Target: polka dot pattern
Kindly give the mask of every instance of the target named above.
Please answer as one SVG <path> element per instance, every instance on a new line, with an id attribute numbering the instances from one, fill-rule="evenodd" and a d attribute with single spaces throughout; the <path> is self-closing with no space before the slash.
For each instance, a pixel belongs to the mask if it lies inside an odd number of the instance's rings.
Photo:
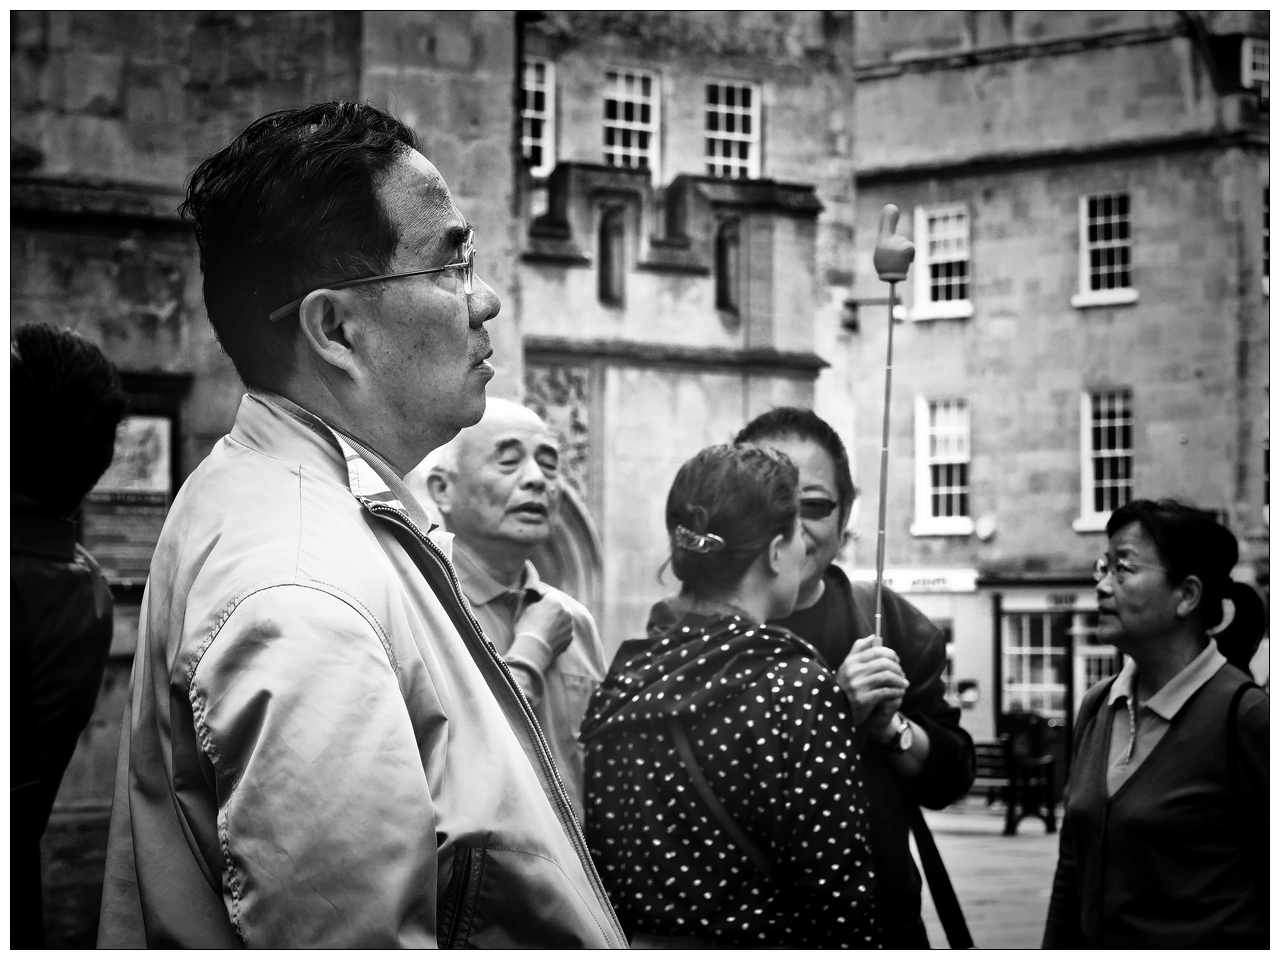
<path id="1" fill-rule="evenodd" d="M 847 702 L 812 648 L 785 630 L 760 626 L 738 617 L 689 616 L 641 653 L 616 666 L 592 700 L 582 731 L 587 748 L 586 832 L 591 851 L 622 924 L 630 932 L 701 936 L 727 945 L 866 948 L 879 945 L 871 908 L 874 879 L 868 837 L 866 795 Z M 732 817 L 771 858 L 775 879 L 768 881 L 720 826 L 700 797 L 666 729 L 666 715 L 675 714 L 686 729 L 703 774 Z"/>

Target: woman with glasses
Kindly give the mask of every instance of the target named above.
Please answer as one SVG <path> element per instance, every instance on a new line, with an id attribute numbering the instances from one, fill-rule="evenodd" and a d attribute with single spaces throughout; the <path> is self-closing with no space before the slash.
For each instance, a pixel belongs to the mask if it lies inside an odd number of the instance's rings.
<path id="1" fill-rule="evenodd" d="M 603 685 L 592 698 L 581 732 L 587 753 L 586 836 L 610 898 L 634 946 L 867 947 L 879 944 L 870 912 L 873 880 L 860 761 L 848 702 L 813 648 L 784 629 L 764 625 L 791 612 L 796 602 L 805 550 L 798 519 L 798 470 L 785 456 L 758 447 L 709 447 L 682 466 L 669 493 L 666 510 L 672 565 L 686 600 L 681 618 L 656 637 L 623 644 Z"/>
<path id="2" fill-rule="evenodd" d="M 1097 566 L 1098 641 L 1115 645 L 1127 657 L 1122 671 L 1086 693 L 1077 718 L 1058 862 L 1043 945 L 1047 948 L 1265 947 L 1268 942 L 1268 696 L 1249 679 L 1248 664 L 1266 625 L 1262 601 L 1250 586 L 1230 580 L 1239 553 L 1235 537 L 1206 513 L 1180 502 L 1136 500 L 1115 511 L 1107 524 L 1108 550 Z"/>

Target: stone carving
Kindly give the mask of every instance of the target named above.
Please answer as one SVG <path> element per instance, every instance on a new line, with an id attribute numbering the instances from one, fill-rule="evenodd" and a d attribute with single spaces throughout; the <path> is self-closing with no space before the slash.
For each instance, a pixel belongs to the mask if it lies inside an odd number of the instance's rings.
<path id="1" fill-rule="evenodd" d="M 533 410 L 556 431 L 561 447 L 561 472 L 565 479 L 583 499 L 589 502 L 592 483 L 591 440 L 591 367 L 526 363 L 524 405 Z"/>

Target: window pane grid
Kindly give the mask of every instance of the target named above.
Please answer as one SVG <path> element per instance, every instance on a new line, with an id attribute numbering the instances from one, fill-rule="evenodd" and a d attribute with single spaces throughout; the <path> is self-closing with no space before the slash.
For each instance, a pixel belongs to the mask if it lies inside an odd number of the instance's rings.
<path id="1" fill-rule="evenodd" d="M 553 93 L 549 65 L 541 61 L 525 61 L 522 72 L 521 109 L 521 147 L 523 156 L 529 159 L 535 172 L 544 172 L 550 167 L 552 158 L 552 145 L 549 141 L 551 112 Z"/>
<path id="2" fill-rule="evenodd" d="M 1130 390 L 1116 390 L 1091 393 L 1091 440 L 1093 513 L 1108 513 L 1129 502 L 1133 492 L 1133 425 Z"/>
<path id="3" fill-rule="evenodd" d="M 759 91 L 754 85 L 723 82 L 710 82 L 705 85 L 705 124 L 704 157 L 707 173 L 712 176 L 734 178 L 748 178 L 758 175 L 759 155 Z"/>
<path id="4" fill-rule="evenodd" d="M 947 210 L 927 212 L 925 216 L 925 261 L 928 267 L 930 303 L 969 300 L 969 224 L 967 210 L 963 208 L 952 208 Z"/>
<path id="5" fill-rule="evenodd" d="M 1062 617 L 1051 614 L 1009 614 L 1004 617 L 1004 634 L 1007 639 L 1003 649 L 1003 707 L 1005 712 L 1030 712 L 1057 718 L 1066 717 L 1066 645 L 1067 625 Z"/>
<path id="6" fill-rule="evenodd" d="M 968 469 L 970 454 L 969 410 L 966 399 L 951 398 L 928 401 L 927 459 L 929 471 L 931 517 L 969 517 L 969 482 Z"/>
<path id="7" fill-rule="evenodd" d="M 1090 291 L 1125 289 L 1132 288 L 1131 263 L 1131 233 L 1130 202 L 1128 193 L 1114 193 L 1087 197 L 1085 224 Z"/>
<path id="8" fill-rule="evenodd" d="M 654 155 L 656 128 L 656 109 L 655 96 L 657 85 L 654 75 L 637 71 L 613 70 L 606 72 L 606 85 L 604 103 L 604 158 L 607 165 L 645 169 L 651 168 Z"/>

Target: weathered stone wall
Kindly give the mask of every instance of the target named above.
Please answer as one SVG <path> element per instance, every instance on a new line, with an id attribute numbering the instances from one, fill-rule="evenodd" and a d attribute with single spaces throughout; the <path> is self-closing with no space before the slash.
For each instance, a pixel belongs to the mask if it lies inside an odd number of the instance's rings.
<path id="1" fill-rule="evenodd" d="M 895 330 L 888 563 L 905 566 L 964 566 L 1030 572 L 1083 573 L 1102 548 L 1104 535 L 1075 533 L 1070 522 L 1080 514 L 1079 392 L 1106 384 L 1132 387 L 1136 432 L 1136 496 L 1186 496 L 1205 506 L 1228 510 L 1237 533 L 1252 533 L 1262 528 L 1261 449 L 1265 408 L 1266 306 L 1260 283 L 1261 233 L 1256 212 L 1261 200 L 1257 161 L 1239 151 L 1197 150 L 1152 157 L 865 186 L 858 197 L 862 220 L 874 223 L 883 204 L 894 201 L 908 213 L 919 203 L 967 202 L 971 218 L 972 319 L 904 322 Z M 986 544 L 973 537 L 914 537 L 914 400 L 916 396 L 968 396 L 972 408 L 972 516 L 994 515 L 998 533 Z M 1124 189 L 1132 194 L 1134 282 L 1140 297 L 1135 304 L 1077 310 L 1069 302 L 1078 285 L 1078 204 L 1081 194 Z M 858 395 L 861 484 L 873 485 L 877 474 L 882 382 L 878 376 L 862 382 Z M 885 307 L 870 307 L 857 340 L 855 364 L 884 369 Z M 875 513 L 867 510 L 858 523 L 863 544 L 875 541 Z M 1242 449 L 1237 424 L 1249 424 L 1249 448 Z M 909 215 L 898 229 L 911 235 Z M 1237 387 L 1249 384 L 1243 403 Z"/>
<path id="2" fill-rule="evenodd" d="M 941 35 L 956 42 L 941 49 L 921 49 L 907 24 L 920 31 L 967 19 L 970 15 L 940 13 L 892 17 L 893 27 L 877 44 L 859 41 L 857 162 L 858 172 L 999 153 L 1010 155 L 1032 149 L 1071 149 L 1111 142 L 1128 142 L 1148 136 L 1190 135 L 1237 123 L 1241 103 L 1217 94 L 1203 60 L 1174 13 L 1147 12 L 1130 14 L 981 14 L 980 23 L 1012 16 L 1016 27 L 1027 16 L 1048 26 L 1035 40 L 1079 38 L 1081 47 L 1039 53 L 1026 46 L 1032 37 L 1017 28 L 1013 42 L 1025 48 L 1007 57 L 971 62 L 960 56 L 925 67 L 909 57 L 938 56 L 972 49 L 976 45 L 959 43 L 962 32 Z M 1089 44 L 1093 29 L 1072 33 L 1073 22 L 1082 18 L 1148 31 L 1149 40 L 1120 47 Z M 859 36 L 881 24 L 879 13 L 859 13 Z"/>
<path id="3" fill-rule="evenodd" d="M 761 177 L 813 186 L 823 207 L 816 222 L 742 212 L 743 273 L 749 289 L 740 318 L 725 318 L 716 310 L 714 276 L 638 270 L 628 274 L 626 304 L 620 308 L 599 303 L 594 262 L 573 266 L 540 262 L 522 264 L 525 335 L 616 340 L 694 348 L 740 349 L 763 346 L 818 355 L 833 365 L 816 377 L 772 372 L 702 371 L 659 364 L 610 366 L 603 381 L 601 532 L 604 541 L 605 593 L 602 633 L 609 648 L 642 630 L 652 600 L 677 587 L 669 572 L 661 585 L 653 577 L 668 553 L 662 519 L 666 494 L 679 464 L 708 443 L 727 441 L 752 416 L 778 404 L 814 405 L 852 443 L 847 339 L 839 334 L 840 307 L 849 291 L 853 250 L 853 152 L 852 16 L 848 13 L 703 11 L 576 11 L 547 13 L 527 26 L 524 53 L 556 62 L 557 160 L 602 164 L 603 86 L 609 66 L 641 68 L 659 73 L 662 111 L 658 195 L 680 174 L 704 175 L 704 82 L 713 79 L 743 79 L 761 84 Z M 644 229 L 660 235 L 660 215 L 644 220 Z M 590 258 L 595 237 L 578 239 Z"/>

